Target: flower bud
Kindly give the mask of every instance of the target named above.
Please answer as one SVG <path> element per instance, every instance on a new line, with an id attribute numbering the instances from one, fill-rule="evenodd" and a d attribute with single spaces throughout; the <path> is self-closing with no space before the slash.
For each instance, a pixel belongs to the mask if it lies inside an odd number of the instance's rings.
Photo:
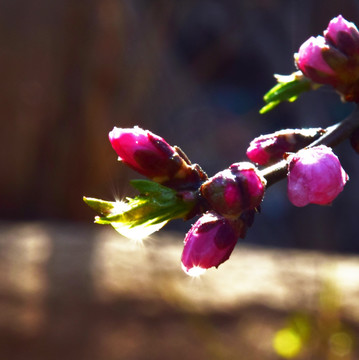
<path id="1" fill-rule="evenodd" d="M 113 148 L 118 155 L 120 160 L 136 171 L 154 181 L 175 189 L 190 188 L 198 188 L 201 182 L 207 178 L 207 177 L 198 165 L 192 165 L 182 151 L 175 147 L 170 146 L 164 139 L 147 130 L 144 130 L 136 126 L 137 127 L 127 129 L 115 127 L 109 134 L 109 139 Z"/>
<path id="2" fill-rule="evenodd" d="M 206 269 L 213 267 L 217 267 L 222 263 L 228 259 L 236 244 L 238 236 L 237 231 L 230 221 L 214 212 L 207 212 L 201 216 L 186 235 L 184 242 L 184 247 L 181 260 L 183 269 L 188 275 L 195 276 L 204 273 Z"/>
<path id="3" fill-rule="evenodd" d="M 302 44 L 298 52 L 295 56 L 296 63 L 298 67 L 303 73 L 307 77 L 311 79 L 311 80 L 320 84 L 329 84 L 335 86 L 337 82 L 337 77 L 335 71 L 330 67 L 326 61 L 323 56 L 324 52 L 330 50 L 329 46 L 321 35 L 316 37 L 312 37 L 310 38 Z"/>
<path id="4" fill-rule="evenodd" d="M 308 145 L 315 140 L 325 132 L 323 129 L 317 128 L 310 129 L 289 129 L 278 131 L 274 133 L 260 136 L 251 141 L 249 148 L 247 150 L 247 155 L 250 160 L 260 165 L 266 165 L 281 160 L 286 152 L 295 152 Z"/>
<path id="5" fill-rule="evenodd" d="M 359 102 L 359 34 L 358 30 L 354 24 L 345 20 L 340 14 L 339 16 L 331 20 L 327 28 L 324 32 L 324 36 L 312 37 L 303 43 L 295 57 L 296 64 L 306 77 L 319 84 L 326 84 L 331 85 L 340 93 L 343 100 L 348 101 Z"/>
<path id="6" fill-rule="evenodd" d="M 288 183 L 288 196 L 290 201 L 296 206 L 301 207 L 310 203 L 322 205 L 329 205 L 338 195 L 342 191 L 345 184 L 348 179 L 348 176 L 341 166 L 338 158 L 328 146 L 321 145 L 311 148 L 303 149 L 288 157 L 289 162 Z"/>
<path id="7" fill-rule="evenodd" d="M 200 189 L 203 198 L 207 200 L 212 209 L 224 216 L 237 217 L 244 211 L 257 208 L 261 203 L 264 193 L 266 181 L 260 174 L 253 164 L 246 162 L 242 162 L 233 164 L 227 169 L 218 173 L 203 183 Z"/>
<path id="8" fill-rule="evenodd" d="M 331 20 L 327 28 L 324 32 L 324 36 L 326 41 L 331 45 L 335 47 L 343 53 L 348 56 L 352 56 L 359 53 L 359 33 L 357 28 L 353 22 L 349 22 L 342 17 L 342 14 Z"/>

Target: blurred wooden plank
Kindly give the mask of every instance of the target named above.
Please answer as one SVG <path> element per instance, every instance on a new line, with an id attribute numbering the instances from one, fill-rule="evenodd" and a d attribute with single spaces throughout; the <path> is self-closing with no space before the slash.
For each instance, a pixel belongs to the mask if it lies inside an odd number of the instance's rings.
<path id="1" fill-rule="evenodd" d="M 66 224 L 17 223 L 1 223 L 0 228 L 0 353 L 2 358 L 21 359 L 27 353 L 27 359 L 158 359 L 163 348 L 176 353 L 170 358 L 181 359 L 183 345 L 194 352 L 187 359 L 208 359 L 208 344 L 215 346 L 215 353 L 230 356 L 246 348 L 251 355 L 246 359 L 273 359 L 271 343 L 274 332 L 284 325 L 287 314 L 300 311 L 310 314 L 328 313 L 338 321 L 345 321 L 356 329 L 359 319 L 359 258 L 310 252 L 257 248 L 242 246 L 237 247 L 230 260 L 216 269 L 210 270 L 199 279 L 190 279 L 180 268 L 182 234 L 163 232 L 140 247 L 121 237 L 112 228 Z M 232 335 L 213 342 L 217 335 L 228 332 Z M 154 343 L 155 348 L 148 354 L 148 343 Z M 257 340 L 258 336 L 264 338 L 260 346 Z M 242 339 L 234 341 L 233 335 Z"/>

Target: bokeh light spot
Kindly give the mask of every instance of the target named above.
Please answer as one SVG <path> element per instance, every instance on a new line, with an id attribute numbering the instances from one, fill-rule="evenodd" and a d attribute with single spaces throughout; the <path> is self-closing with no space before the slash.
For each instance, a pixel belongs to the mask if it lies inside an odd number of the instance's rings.
<path id="1" fill-rule="evenodd" d="M 285 328 L 278 331 L 275 335 L 273 341 L 273 347 L 277 354 L 285 358 L 292 358 L 296 356 L 300 351 L 302 347 L 302 340 L 299 334 L 290 328 Z"/>

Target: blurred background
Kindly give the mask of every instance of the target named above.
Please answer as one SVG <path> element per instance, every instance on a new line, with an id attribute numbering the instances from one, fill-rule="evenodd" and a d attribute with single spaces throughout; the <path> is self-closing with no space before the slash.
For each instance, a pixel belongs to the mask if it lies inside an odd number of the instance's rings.
<path id="1" fill-rule="evenodd" d="M 259 115 L 264 93 L 274 85 L 273 73 L 288 74 L 294 71 L 293 54 L 309 36 L 321 34 L 332 17 L 342 14 L 346 19 L 359 24 L 359 2 L 355 0 L 184 0 L 180 1 L 146 0 L 119 0 L 47 1 L 0 0 L 0 106 L 2 130 L 0 134 L 2 174 L 0 178 L 0 266 L 3 270 L 0 283 L 0 304 L 4 315 L 0 316 L 0 351 L 9 359 L 73 359 L 158 359 L 165 358 L 210 359 L 237 359 L 243 349 L 248 349 L 244 359 L 281 359 L 275 350 L 256 353 L 257 343 L 226 349 L 226 342 L 237 344 L 228 334 L 215 347 L 212 340 L 224 329 L 237 329 L 239 319 L 244 315 L 235 299 L 230 308 L 224 307 L 207 316 L 194 310 L 191 317 L 169 323 L 162 319 L 162 313 L 175 320 L 183 315 L 181 297 L 166 295 L 169 274 L 161 293 L 155 290 L 150 307 L 137 293 L 118 292 L 110 306 L 95 294 L 93 270 L 97 269 L 98 237 L 112 236 L 110 243 L 127 243 L 115 233 L 91 224 L 95 215 L 82 201 L 83 195 L 111 200 L 133 194 L 127 182 L 138 175 L 118 162 L 107 137 L 111 128 L 139 126 L 150 130 L 182 148 L 193 162 L 199 163 L 210 176 L 235 162 L 245 160 L 246 147 L 254 137 L 288 127 L 326 127 L 344 118 L 354 109 L 352 104 L 343 104 L 332 90 L 323 88 L 316 92 L 305 94 L 292 104 L 283 104 L 266 115 Z M 345 143 L 335 149 L 350 177 L 344 192 L 328 207 L 310 206 L 295 209 L 287 200 L 285 180 L 268 189 L 262 208 L 242 245 L 287 255 L 294 249 L 327 256 L 345 255 L 355 259 L 359 251 L 357 211 L 359 198 L 359 156 Z M 253 335 L 273 339 L 278 329 L 286 324 L 287 312 L 301 308 L 272 305 L 265 302 L 249 314 L 257 314 Z M 163 321 L 159 336 L 170 334 L 176 339 L 194 327 L 196 334 L 194 342 L 203 350 L 185 355 L 180 351 L 191 343 L 190 338 L 167 347 L 147 335 L 158 318 Z M 179 246 L 175 262 L 179 261 L 182 238 L 191 224 L 176 220 L 167 226 L 169 246 Z M 89 343 L 96 344 L 97 334 L 107 328 L 106 353 L 85 351 Z M 135 252 L 130 254 L 134 265 L 120 263 L 121 282 L 125 281 L 139 260 Z M 122 308 L 133 309 L 137 322 L 126 321 L 126 328 L 121 328 Z M 140 271 L 132 287 L 155 283 L 157 271 L 150 282 Z M 258 313 L 273 324 L 272 331 L 261 333 L 255 326 L 262 329 Z M 89 337 L 85 329 L 94 326 L 102 318 L 108 319 Z M 205 292 L 182 278 L 186 291 Z M 315 359 L 338 359 L 324 352 Z M 23 312 L 25 321 L 14 324 L 14 318 Z M 135 339 L 138 331 L 142 334 L 140 352 Z M 355 359 L 354 353 L 346 352 L 340 359 Z M 147 304 L 150 315 L 136 311 Z M 242 268 L 229 269 L 221 275 L 240 272 Z M 103 255 L 101 264 L 114 261 Z M 256 268 L 258 263 L 248 262 L 248 266 Z M 214 286 L 216 296 L 224 295 Z M 162 248 L 158 244 L 153 247 L 160 253 Z M 119 352 L 128 344 L 127 352 Z M 157 350 L 147 351 L 153 345 Z M 117 319 L 116 326 L 110 320 Z"/>

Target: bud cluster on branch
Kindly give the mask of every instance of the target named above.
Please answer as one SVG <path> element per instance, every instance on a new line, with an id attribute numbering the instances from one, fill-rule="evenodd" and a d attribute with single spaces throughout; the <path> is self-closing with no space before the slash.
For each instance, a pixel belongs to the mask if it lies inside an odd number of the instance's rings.
<path id="1" fill-rule="evenodd" d="M 287 178 L 288 199 L 296 206 L 304 206 L 308 204 L 329 205 L 340 194 L 349 178 L 331 148 L 348 138 L 355 150 L 359 149 L 359 112 L 357 108 L 350 117 L 328 128 L 287 129 L 260 136 L 251 141 L 247 150 L 247 157 L 252 162 L 238 162 L 210 177 L 197 164 L 193 164 L 179 147 L 168 144 L 163 138 L 139 127 L 129 128 L 114 128 L 109 134 L 109 140 L 120 161 L 150 180 L 133 180 L 131 184 L 140 192 L 137 197 L 123 201 L 107 201 L 85 197 L 84 201 L 100 214 L 94 220 L 100 224 L 110 224 L 125 237 L 140 238 L 158 230 L 172 219 L 180 218 L 187 220 L 198 215 L 198 219 L 185 236 L 181 267 L 190 275 L 197 275 L 212 267 L 217 267 L 228 259 L 239 238 L 244 238 L 256 215 L 259 211 L 267 188 L 279 180 Z M 283 101 L 294 101 L 303 91 L 314 90 L 323 85 L 330 85 L 339 93 L 343 101 L 359 102 L 359 33 L 356 27 L 339 15 L 330 22 L 323 36 L 312 37 L 304 43 L 294 57 L 299 70 L 288 76 L 276 76 L 278 84 L 264 96 L 266 104 L 261 113 L 268 111 Z"/>

